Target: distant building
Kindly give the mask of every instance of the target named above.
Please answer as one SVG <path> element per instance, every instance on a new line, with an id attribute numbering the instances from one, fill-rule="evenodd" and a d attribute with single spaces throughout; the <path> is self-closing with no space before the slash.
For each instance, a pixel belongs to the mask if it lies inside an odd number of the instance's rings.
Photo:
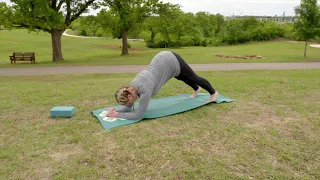
<path id="1" fill-rule="evenodd" d="M 278 15 L 272 16 L 242 16 L 234 15 L 225 17 L 226 20 L 234 19 L 238 19 L 245 18 L 253 17 L 261 21 L 272 21 L 278 23 L 278 24 L 293 23 L 297 17 L 295 16 L 285 16 L 285 12 L 284 11 L 283 16 L 276 16 Z"/>

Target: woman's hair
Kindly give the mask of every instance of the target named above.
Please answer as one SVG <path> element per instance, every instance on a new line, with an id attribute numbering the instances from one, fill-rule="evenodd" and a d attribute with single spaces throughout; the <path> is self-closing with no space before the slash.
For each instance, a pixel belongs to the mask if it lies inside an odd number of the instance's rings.
<path id="1" fill-rule="evenodd" d="M 115 93 L 115 98 L 118 104 L 119 103 L 121 105 L 128 105 L 129 103 L 128 95 L 132 93 L 129 90 L 129 88 L 132 86 L 123 86 L 119 88 L 118 88 Z"/>

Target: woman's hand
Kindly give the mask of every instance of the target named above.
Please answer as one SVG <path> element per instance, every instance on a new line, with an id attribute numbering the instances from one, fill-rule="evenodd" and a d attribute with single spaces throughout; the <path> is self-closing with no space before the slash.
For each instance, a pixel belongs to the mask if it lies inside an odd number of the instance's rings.
<path id="1" fill-rule="evenodd" d="M 117 118 L 118 116 L 118 112 L 113 108 L 111 108 L 108 112 L 106 116 L 109 117 L 113 118 Z"/>
<path id="2" fill-rule="evenodd" d="M 107 111 L 109 112 L 116 111 L 115 108 L 111 108 Z"/>

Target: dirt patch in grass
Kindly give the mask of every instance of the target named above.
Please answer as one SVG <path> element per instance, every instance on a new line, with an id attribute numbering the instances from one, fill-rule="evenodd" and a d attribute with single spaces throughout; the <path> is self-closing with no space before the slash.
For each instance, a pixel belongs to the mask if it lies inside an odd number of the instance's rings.
<path id="1" fill-rule="evenodd" d="M 306 43 L 302 41 L 287 41 L 294 44 L 301 43 Z"/>
<path id="2" fill-rule="evenodd" d="M 251 55 L 239 56 L 241 55 L 234 56 L 220 55 L 216 55 L 216 57 L 223 58 L 227 58 L 242 59 L 263 59 L 267 58 L 265 56 L 255 55 Z"/>
<path id="3" fill-rule="evenodd" d="M 105 48 L 110 49 L 117 50 L 121 50 L 121 46 L 115 45 L 108 45 L 104 46 Z M 129 48 L 129 51 L 143 51 L 146 49 L 140 48 L 131 48 L 133 47 Z"/>
<path id="4" fill-rule="evenodd" d="M 54 160 L 60 162 L 64 162 L 69 159 L 70 159 L 70 157 L 78 155 L 82 152 L 81 147 L 79 145 L 71 144 L 66 144 L 68 145 L 60 146 L 58 150 L 52 153 L 51 156 L 53 159 Z"/>

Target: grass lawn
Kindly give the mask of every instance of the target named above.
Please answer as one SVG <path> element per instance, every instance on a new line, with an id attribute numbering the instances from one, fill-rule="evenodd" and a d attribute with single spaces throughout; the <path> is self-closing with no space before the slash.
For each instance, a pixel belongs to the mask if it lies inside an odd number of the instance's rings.
<path id="1" fill-rule="evenodd" d="M 133 47 L 129 50 L 130 56 L 120 56 L 120 52 L 121 40 L 108 38 L 88 39 L 69 37 L 62 36 L 62 45 L 65 62 L 61 63 L 51 63 L 52 57 L 51 38 L 49 34 L 42 32 L 38 33 L 32 32 L 30 33 L 26 30 L 0 30 L 0 67 L 23 67 L 46 66 L 69 65 L 112 65 L 135 64 L 148 64 L 155 54 L 163 50 L 175 51 L 181 55 L 189 63 L 218 63 L 241 62 L 301 62 L 320 61 L 320 48 L 308 47 L 307 57 L 303 59 L 304 43 L 294 43 L 286 41 L 263 42 L 255 43 L 250 43 L 232 46 L 206 47 L 188 47 L 176 49 L 151 49 L 146 47 L 144 42 L 134 41 L 128 41 Z M 37 64 L 30 65 L 30 62 L 25 63 L 19 62 L 15 65 L 10 65 L 9 57 L 14 51 L 21 52 L 26 52 L 30 51 L 36 53 L 36 60 Z M 223 59 L 215 56 L 218 55 L 257 55 L 266 56 L 266 59 L 253 59 L 249 60 L 239 59 Z"/>
<path id="2" fill-rule="evenodd" d="M 0 179 L 164 179 L 320 179 L 320 87 L 319 70 L 288 70 L 260 71 L 219 71 L 198 73 L 208 79 L 220 93 L 236 100 L 238 102 L 228 104 L 210 105 L 180 114 L 153 120 L 146 120 L 130 125 L 118 127 L 109 131 L 104 131 L 97 119 L 90 114 L 91 111 L 115 104 L 113 93 L 117 87 L 130 82 L 135 74 L 103 75 L 54 75 L 7 77 L 0 77 L 0 119 Z M 72 105 L 76 107 L 76 114 L 71 119 L 49 119 L 49 110 L 55 105 Z M 176 80 L 170 80 L 155 98 L 191 92 L 191 88 Z M 84 41 L 103 46 L 105 40 L 80 40 L 64 38 L 69 43 L 70 53 L 64 53 L 72 58 L 74 52 L 82 52 L 80 42 Z M 107 56 L 109 51 L 102 52 L 103 48 L 99 47 L 92 54 Z M 37 44 L 41 44 L 41 38 L 46 39 L 46 35 L 42 34 L 36 37 Z M 256 47 L 252 45 L 243 45 L 235 48 Z M 272 42 L 260 45 L 272 48 Z M 83 60 L 69 60 L 80 65 Z M 140 52 L 147 57 L 149 52 Z M 44 46 L 39 52 L 46 52 Z M 70 42 L 76 43 L 74 48 Z M 220 47 L 227 51 L 228 47 Z M 122 59 L 114 54 L 114 58 Z"/>

